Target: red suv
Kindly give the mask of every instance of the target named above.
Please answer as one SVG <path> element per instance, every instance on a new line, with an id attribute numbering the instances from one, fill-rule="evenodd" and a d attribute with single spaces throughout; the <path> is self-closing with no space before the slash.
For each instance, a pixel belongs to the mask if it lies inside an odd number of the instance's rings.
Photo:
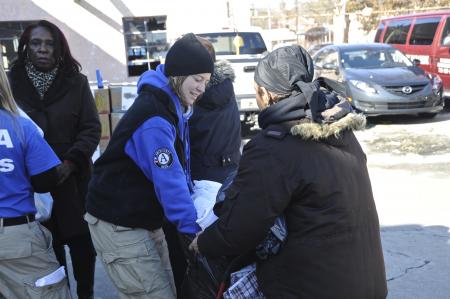
<path id="1" fill-rule="evenodd" d="M 380 21 L 375 38 L 375 42 L 390 44 L 401 51 L 428 73 L 441 79 L 443 86 L 443 96 L 447 98 L 447 104 L 450 97 L 450 11 L 438 11 L 440 12 L 421 13 L 388 18 Z M 434 81 L 439 82 L 439 80 Z"/>

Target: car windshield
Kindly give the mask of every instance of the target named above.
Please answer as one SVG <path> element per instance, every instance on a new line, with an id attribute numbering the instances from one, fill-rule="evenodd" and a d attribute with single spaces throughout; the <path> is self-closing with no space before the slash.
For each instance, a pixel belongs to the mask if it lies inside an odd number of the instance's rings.
<path id="1" fill-rule="evenodd" d="M 359 49 L 357 50 L 341 50 L 341 62 L 344 68 L 353 68 L 362 69 L 381 68 L 406 67 L 413 66 L 412 62 L 402 53 L 398 50 L 394 49 Z"/>
<path id="2" fill-rule="evenodd" d="M 197 34 L 200 36 L 206 38 L 213 44 L 216 54 L 217 55 L 229 55 L 252 54 L 261 54 L 267 51 L 265 44 L 260 34 L 256 32 L 221 32 L 219 33 L 211 33 Z"/>

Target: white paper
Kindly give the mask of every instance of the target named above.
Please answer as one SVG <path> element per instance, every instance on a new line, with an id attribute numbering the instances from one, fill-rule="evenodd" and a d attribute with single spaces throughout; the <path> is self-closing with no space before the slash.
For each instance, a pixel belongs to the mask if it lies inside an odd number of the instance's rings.
<path id="1" fill-rule="evenodd" d="M 64 266 L 62 266 L 55 271 L 39 279 L 35 282 L 35 286 L 38 287 L 43 287 L 48 285 L 52 285 L 58 283 L 63 280 L 66 276 L 64 268 Z"/>
<path id="2" fill-rule="evenodd" d="M 198 181 L 194 180 L 194 193 L 192 196 L 197 213 L 197 222 L 203 231 L 206 228 L 218 219 L 214 213 L 213 208 L 216 202 L 217 193 L 221 186 L 221 184 L 213 181 L 204 180 Z"/>

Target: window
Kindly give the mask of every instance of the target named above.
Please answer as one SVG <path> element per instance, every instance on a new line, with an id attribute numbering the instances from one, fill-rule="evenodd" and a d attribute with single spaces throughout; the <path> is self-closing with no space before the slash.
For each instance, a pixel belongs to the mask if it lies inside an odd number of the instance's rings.
<path id="1" fill-rule="evenodd" d="M 329 51 L 323 60 L 323 65 L 328 64 L 332 65 L 336 67 L 338 67 L 338 55 L 337 51 L 333 50 Z"/>
<path id="2" fill-rule="evenodd" d="M 342 58 L 342 62 L 345 68 L 371 69 L 378 68 L 408 67 L 412 66 L 411 61 L 403 54 L 400 51 L 393 48 L 389 49 L 383 48 L 366 48 L 368 49 L 348 50 L 341 53 Z"/>
<path id="3" fill-rule="evenodd" d="M 432 45 L 435 33 L 440 21 L 441 17 L 435 17 L 433 18 L 426 18 L 416 19 L 411 36 L 409 42 L 412 45 Z"/>
<path id="4" fill-rule="evenodd" d="M 384 23 L 380 23 L 377 29 L 377 30 L 374 41 L 377 42 L 381 42 L 380 37 L 381 39 L 381 35 L 385 27 L 385 24 Z"/>
<path id="5" fill-rule="evenodd" d="M 446 22 L 445 26 L 442 32 L 441 41 L 440 41 L 442 46 L 450 46 L 450 17 L 448 17 L 446 21 Z"/>
<path id="6" fill-rule="evenodd" d="M 407 19 L 405 20 L 392 21 L 388 24 L 384 38 L 384 43 L 393 44 L 405 44 L 411 23 L 411 19 Z"/>
<path id="7" fill-rule="evenodd" d="M 139 76 L 144 72 L 150 69 L 155 69 L 165 57 L 169 47 L 167 42 L 166 25 L 166 16 L 155 16 L 151 17 L 123 18 L 123 23 L 126 51 L 128 70 L 128 76 Z"/>
<path id="8" fill-rule="evenodd" d="M 326 58 L 334 51 L 331 49 L 327 49 L 318 53 L 315 58 L 314 62 L 317 67 L 322 68 L 325 63 L 327 63 Z"/>
<path id="9" fill-rule="evenodd" d="M 36 22 L 34 21 L 14 21 L 10 22 L 0 22 L 0 54 L 1 62 L 6 71 L 10 69 L 11 64 L 17 57 L 18 46 L 20 37 L 24 31 L 26 27 Z"/>
<path id="10" fill-rule="evenodd" d="M 241 32 L 237 33 L 233 32 L 222 32 L 218 33 L 210 33 L 198 34 L 198 35 L 207 39 L 213 44 L 217 56 L 218 55 L 226 55 L 249 54 L 261 54 L 267 51 L 264 41 L 260 34 L 257 32 Z M 239 51 L 236 50 L 239 48 Z"/>

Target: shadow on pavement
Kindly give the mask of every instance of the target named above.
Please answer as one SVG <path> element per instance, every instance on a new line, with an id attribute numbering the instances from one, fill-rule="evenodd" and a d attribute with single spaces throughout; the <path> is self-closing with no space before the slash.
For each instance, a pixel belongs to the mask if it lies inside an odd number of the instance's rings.
<path id="1" fill-rule="evenodd" d="M 367 129 L 377 125 L 382 124 L 404 124 L 406 125 L 411 124 L 434 123 L 444 121 L 450 119 L 450 107 L 447 107 L 442 111 L 435 116 L 431 118 L 422 116 L 414 115 L 389 115 L 375 116 L 367 117 Z"/>

